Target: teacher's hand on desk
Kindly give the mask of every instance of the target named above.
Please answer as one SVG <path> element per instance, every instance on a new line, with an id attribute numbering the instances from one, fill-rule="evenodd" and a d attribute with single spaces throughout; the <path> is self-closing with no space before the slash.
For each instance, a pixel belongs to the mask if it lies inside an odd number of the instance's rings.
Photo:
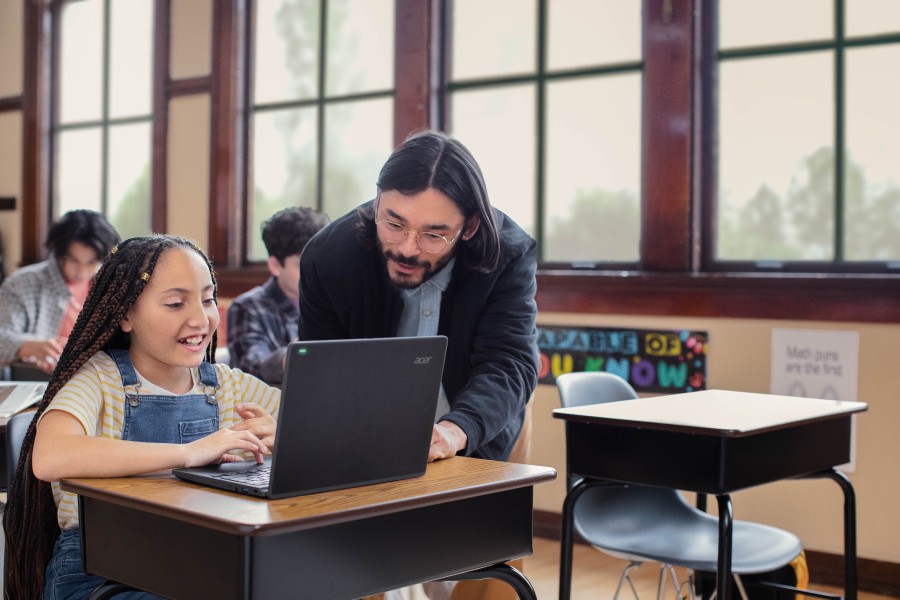
<path id="1" fill-rule="evenodd" d="M 455 455 L 466 447 L 467 440 L 467 436 L 463 430 L 456 424 L 450 421 L 441 421 L 434 425 L 428 460 L 430 462 L 451 457 Z"/>

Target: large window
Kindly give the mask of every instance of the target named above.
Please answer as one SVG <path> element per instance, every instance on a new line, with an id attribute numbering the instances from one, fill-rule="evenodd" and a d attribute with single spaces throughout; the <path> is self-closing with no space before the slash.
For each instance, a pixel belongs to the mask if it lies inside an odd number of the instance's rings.
<path id="1" fill-rule="evenodd" d="M 130 0 L 126 2 L 114 2 L 110 0 L 80 0 L 63 3 L 60 10 L 57 76 L 58 91 L 54 127 L 53 211 L 55 217 L 73 208 L 90 208 L 104 212 L 123 237 L 149 233 L 151 202 L 153 32 L 154 0 Z"/>
<path id="2" fill-rule="evenodd" d="M 541 261 L 582 265 L 637 264 L 639 258 L 641 175 L 641 2 L 637 0 L 497 0 L 487 3 L 477 0 L 453 0 L 449 69 L 448 128 L 472 150 L 484 170 L 492 201 L 540 241 Z"/>
<path id="3" fill-rule="evenodd" d="M 378 169 L 392 149 L 393 136 L 394 40 L 394 0 L 255 0 L 253 20 L 252 102 L 250 132 L 250 197 L 248 203 L 248 260 L 262 260 L 267 256 L 259 234 L 261 222 L 282 207 L 301 205 L 319 209 L 335 219 L 374 196 Z"/>
<path id="4" fill-rule="evenodd" d="M 871 270 L 900 269 L 900 117 L 897 109 L 900 91 L 891 81 L 890 68 L 900 60 L 900 4 L 887 1 L 848 2 L 731 0 L 719 3 L 719 174 L 715 239 L 715 267 L 731 269 Z"/>
<path id="5" fill-rule="evenodd" d="M 106 212 L 124 235 L 165 229 L 166 179 L 166 104 L 175 95 L 210 94 L 211 115 L 209 224 L 209 241 L 226 295 L 238 293 L 265 278 L 259 223 L 281 207 L 307 204 L 336 218 L 374 195 L 377 171 L 395 144 L 416 127 L 443 127 L 470 147 L 484 168 L 491 200 L 539 240 L 539 299 L 543 309 L 867 320 L 900 319 L 895 297 L 900 290 L 900 183 L 895 165 L 900 151 L 900 96 L 890 71 L 900 56 L 900 10 L 894 0 L 502 0 L 365 0 L 217 0 L 212 3 L 211 74 L 175 81 L 165 77 L 168 1 L 56 0 L 51 3 L 26 2 L 23 189 L 24 259 L 38 259 L 47 222 L 71 206 L 92 206 Z M 42 52 L 52 48 L 53 80 L 49 86 Z M 52 90 L 52 112 L 41 108 L 45 90 Z M 51 38 L 41 17 L 52 12 Z M 747 289 L 770 295 L 761 303 Z"/>

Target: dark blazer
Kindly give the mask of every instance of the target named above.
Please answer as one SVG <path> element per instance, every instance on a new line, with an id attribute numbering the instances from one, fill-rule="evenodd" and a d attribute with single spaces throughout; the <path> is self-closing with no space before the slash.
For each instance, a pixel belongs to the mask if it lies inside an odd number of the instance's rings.
<path id="1" fill-rule="evenodd" d="M 492 273 L 480 273 L 466 267 L 466 243 L 457 243 L 457 258 L 449 287 L 443 294 L 438 333 L 449 337 L 443 382 L 451 410 L 444 418 L 463 429 L 469 440 L 464 454 L 498 460 L 507 459 L 521 428 L 525 406 L 537 384 L 539 358 L 536 337 L 536 249 L 534 240 L 499 210 L 495 212 L 503 248 L 499 265 Z M 404 302 L 390 281 L 384 259 L 375 242 L 367 242 L 361 232 L 374 241 L 374 223 L 361 227 L 355 210 L 322 229 L 308 244 L 301 255 L 299 339 L 303 340 L 395 337 Z"/>

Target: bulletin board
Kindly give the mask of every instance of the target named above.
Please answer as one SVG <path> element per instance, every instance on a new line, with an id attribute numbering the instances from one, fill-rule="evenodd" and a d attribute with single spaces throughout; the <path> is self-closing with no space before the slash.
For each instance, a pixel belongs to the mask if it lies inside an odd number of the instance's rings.
<path id="1" fill-rule="evenodd" d="M 586 371 L 604 371 L 616 374 L 628 381 L 636 391 L 652 393 L 676 393 L 706 389 L 706 357 L 708 353 L 708 333 L 699 331 L 608 328 L 591 328 L 543 325 L 538 327 L 538 344 L 540 351 L 539 384 L 554 384 L 557 377 L 564 373 Z"/>

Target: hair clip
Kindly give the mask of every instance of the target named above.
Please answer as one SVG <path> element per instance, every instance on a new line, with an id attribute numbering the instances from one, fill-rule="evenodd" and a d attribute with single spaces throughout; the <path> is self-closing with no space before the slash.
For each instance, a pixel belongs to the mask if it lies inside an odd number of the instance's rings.
<path id="1" fill-rule="evenodd" d="M 142 281 L 143 280 L 145 282 L 149 281 L 150 277 L 150 274 L 147 272 L 143 272 L 140 277 Z"/>
<path id="2" fill-rule="evenodd" d="M 118 245 L 115 245 L 110 251 L 111 254 L 115 254 L 118 250 Z"/>

